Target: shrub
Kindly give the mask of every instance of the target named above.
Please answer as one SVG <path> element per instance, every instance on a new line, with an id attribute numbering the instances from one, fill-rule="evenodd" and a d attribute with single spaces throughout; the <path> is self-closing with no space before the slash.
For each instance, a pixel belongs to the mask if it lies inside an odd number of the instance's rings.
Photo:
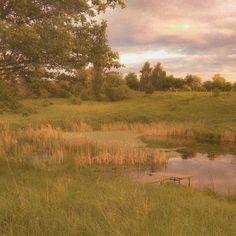
<path id="1" fill-rule="evenodd" d="M 215 98 L 216 97 L 220 96 L 220 90 L 218 88 L 214 88 L 216 89 L 213 89 L 212 94 Z"/>
<path id="2" fill-rule="evenodd" d="M 130 89 L 137 90 L 139 90 L 139 81 L 137 75 L 134 73 L 130 73 L 125 77 L 126 83 Z"/>
<path id="3" fill-rule="evenodd" d="M 53 103 L 46 99 L 42 101 L 41 106 L 43 107 L 47 107 L 51 105 L 53 105 Z"/>
<path id="4" fill-rule="evenodd" d="M 0 80 L 0 101 L 1 113 L 6 112 L 12 111 L 16 112 L 18 110 L 23 107 L 17 100 L 16 96 L 17 92 L 17 90 L 15 86 L 6 81 Z"/>
<path id="5" fill-rule="evenodd" d="M 113 73 L 108 73 L 105 79 L 103 87 L 105 95 L 109 100 L 110 101 L 118 101 L 123 100 L 129 97 L 130 91 L 128 87 L 122 77 L 118 73 L 112 72 Z"/>
<path id="6" fill-rule="evenodd" d="M 152 86 L 152 82 L 151 84 L 150 82 L 146 84 L 145 87 L 145 93 L 148 94 L 153 94 L 155 91 L 155 89 L 153 85 Z"/>
<path id="7" fill-rule="evenodd" d="M 81 105 L 82 103 L 81 99 L 77 97 L 71 97 L 70 102 L 71 100 L 71 104 L 76 105 Z"/>
<path id="8" fill-rule="evenodd" d="M 87 100 L 91 100 L 91 96 L 92 98 L 91 94 L 91 90 L 89 89 L 83 89 L 80 93 L 80 98 L 85 101 Z"/>

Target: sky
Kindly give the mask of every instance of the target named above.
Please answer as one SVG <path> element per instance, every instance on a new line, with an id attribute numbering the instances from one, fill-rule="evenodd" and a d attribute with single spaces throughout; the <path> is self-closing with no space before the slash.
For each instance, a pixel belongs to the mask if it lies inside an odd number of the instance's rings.
<path id="1" fill-rule="evenodd" d="M 130 72 L 139 72 L 144 62 L 148 60 L 153 64 L 161 62 L 164 68 L 169 74 L 173 74 L 177 77 L 182 77 L 189 73 L 198 75 L 205 79 L 211 79 L 214 74 L 219 73 L 223 74 L 227 79 L 236 82 L 236 0 L 127 0 L 127 5 L 125 9 L 108 10 L 105 17 L 108 22 L 108 36 L 111 47 L 120 54 L 120 60 L 125 66 L 121 71 L 125 73 Z"/>

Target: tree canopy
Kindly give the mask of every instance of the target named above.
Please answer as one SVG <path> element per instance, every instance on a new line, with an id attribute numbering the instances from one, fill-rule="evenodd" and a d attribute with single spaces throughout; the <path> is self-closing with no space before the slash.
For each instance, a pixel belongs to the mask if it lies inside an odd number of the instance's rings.
<path id="1" fill-rule="evenodd" d="M 62 71 L 69 73 L 90 63 L 101 69 L 115 67 L 119 66 L 118 60 L 118 55 L 112 51 L 107 42 L 106 31 L 106 22 L 98 20 L 97 15 L 104 11 L 109 7 L 124 6 L 123 0 L 58 0 L 0 0 L 1 9 L 0 10 L 0 76 L 5 78 L 34 77 L 54 77 Z"/>

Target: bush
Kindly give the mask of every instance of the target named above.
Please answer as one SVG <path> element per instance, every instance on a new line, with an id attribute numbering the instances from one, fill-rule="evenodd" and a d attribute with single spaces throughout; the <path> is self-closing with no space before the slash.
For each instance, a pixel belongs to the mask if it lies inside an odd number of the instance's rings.
<path id="1" fill-rule="evenodd" d="M 85 101 L 90 100 L 91 100 L 92 95 L 91 94 L 91 90 L 89 89 L 83 89 L 80 93 L 80 98 Z"/>
<path id="2" fill-rule="evenodd" d="M 81 105 L 82 103 L 81 99 L 77 97 L 73 97 L 70 99 L 71 103 L 71 104 L 76 105 Z"/>
<path id="3" fill-rule="evenodd" d="M 6 81 L 0 80 L 0 105 L 1 109 L 0 113 L 13 111 L 15 112 L 22 108 L 23 106 L 18 102 L 16 97 L 17 91 L 16 87 L 12 84 Z"/>
<path id="4" fill-rule="evenodd" d="M 118 73 L 112 72 L 113 73 L 108 73 L 105 79 L 103 87 L 104 91 L 104 93 L 109 100 L 110 101 L 118 101 L 123 100 L 129 97 L 130 91 L 128 87 L 122 77 Z"/>
<path id="5" fill-rule="evenodd" d="M 153 85 L 152 86 L 152 82 L 151 84 L 150 82 L 146 84 L 144 90 L 145 88 L 145 93 L 148 94 L 153 94 L 155 91 L 155 89 Z"/>
<path id="6" fill-rule="evenodd" d="M 137 90 L 139 90 L 139 81 L 137 75 L 134 73 L 130 73 L 125 77 L 126 83 L 130 89 Z"/>
<path id="7" fill-rule="evenodd" d="M 214 88 L 216 89 L 213 89 L 212 94 L 215 98 L 216 97 L 220 96 L 220 92 L 221 92 L 218 88 Z"/>
<path id="8" fill-rule="evenodd" d="M 47 107 L 51 105 L 53 105 L 53 103 L 46 99 L 42 101 L 41 106 L 43 107 Z"/>

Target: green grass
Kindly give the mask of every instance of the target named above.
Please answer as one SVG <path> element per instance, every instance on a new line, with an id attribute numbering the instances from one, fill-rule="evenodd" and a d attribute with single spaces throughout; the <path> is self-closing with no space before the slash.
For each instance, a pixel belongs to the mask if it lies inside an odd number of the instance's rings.
<path id="1" fill-rule="evenodd" d="M 1 121 L 5 121 L 16 124 L 41 123 L 46 123 L 50 122 L 56 125 L 62 125 L 83 119 L 95 127 L 99 127 L 100 123 L 121 122 L 150 122 L 154 121 L 175 122 L 183 122 L 200 123 L 204 126 L 202 132 L 221 132 L 226 130 L 230 130 L 236 133 L 236 128 L 235 124 L 236 120 L 236 93 L 232 93 L 228 96 L 224 94 L 218 97 L 214 97 L 211 93 L 197 93 L 184 92 L 174 93 L 160 92 L 151 96 L 147 96 L 138 93 L 134 94 L 132 98 L 128 100 L 114 103 L 104 102 L 85 102 L 81 105 L 75 105 L 71 104 L 71 99 L 49 99 L 54 104 L 46 107 L 42 106 L 43 100 L 27 100 L 23 101 L 23 104 L 37 112 L 27 117 L 23 117 L 22 114 L 6 114 L 0 115 Z"/>
<path id="2" fill-rule="evenodd" d="M 140 138 L 148 147 L 153 148 L 173 149 L 184 148 L 184 149 L 190 151 L 188 152 L 199 153 L 218 154 L 222 155 L 226 154 L 236 154 L 236 145 L 234 144 L 226 144 L 222 145 L 218 143 L 202 142 L 198 142 L 197 140 L 179 139 L 175 139 L 177 138 L 158 140 L 159 139 L 148 140 L 144 138 Z"/>
<path id="3" fill-rule="evenodd" d="M 127 178 L 108 172 L 96 172 L 93 168 L 87 169 L 80 169 L 69 163 L 61 165 L 53 165 L 49 167 L 27 165 L 27 162 L 20 162 L 21 158 L 15 159 L 8 153 L 8 166 L 5 161 L 0 161 L 0 235 L 17 235 L 21 236 L 34 235 L 111 235 L 124 236 L 128 235 L 141 236 L 160 236 L 164 235 L 187 236 L 214 236 L 235 235 L 236 229 L 236 201 L 228 198 L 181 187 L 166 185 L 161 186 L 150 184 L 135 183 Z M 101 102 L 84 102 L 80 105 L 73 105 L 70 99 L 50 99 L 46 106 L 44 100 L 23 100 L 22 104 L 36 112 L 28 116 L 7 113 L 0 115 L 0 121 L 9 123 L 14 128 L 31 124 L 51 124 L 67 129 L 75 122 L 82 120 L 89 122 L 96 129 L 103 123 L 124 122 L 157 122 L 200 123 L 202 128 L 198 132 L 202 134 L 219 133 L 229 129 L 236 134 L 236 92 L 229 96 L 223 95 L 216 97 L 209 93 L 156 93 L 151 96 L 145 96 L 137 92 L 130 100 L 115 103 Z M 200 147 L 205 150 L 205 144 Z M 33 158 L 28 155 L 25 159 Z"/>
<path id="4" fill-rule="evenodd" d="M 1 166 L 0 173 L 0 235 L 31 235 L 99 235 L 125 235 L 144 236 L 180 235 L 213 236 L 234 235 L 236 231 L 236 202 L 189 189 L 173 186 L 165 186 L 136 184 L 123 177 L 112 174 L 98 173 L 90 169 L 77 169 L 72 166 L 69 165 L 47 169 L 33 169 L 26 167 L 20 168 Z"/>

